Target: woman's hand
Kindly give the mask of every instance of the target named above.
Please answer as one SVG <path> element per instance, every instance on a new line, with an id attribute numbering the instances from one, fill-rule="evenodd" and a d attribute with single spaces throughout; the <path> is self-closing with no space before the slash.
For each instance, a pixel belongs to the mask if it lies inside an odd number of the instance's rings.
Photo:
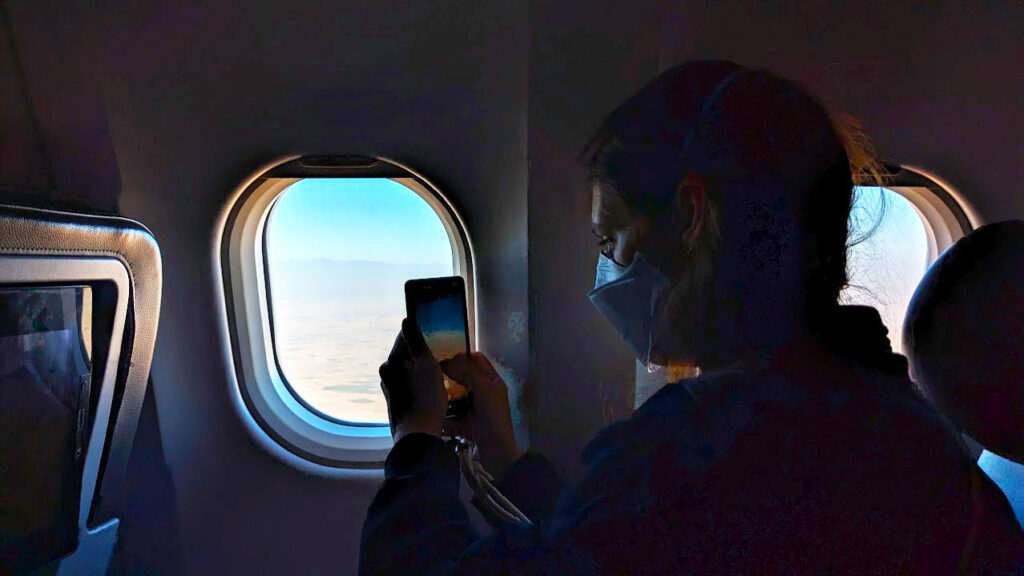
<path id="1" fill-rule="evenodd" d="M 523 455 L 516 444 L 509 405 L 507 385 L 493 367 L 485 355 L 478 352 L 468 354 L 461 354 L 442 362 L 441 367 L 448 376 L 471 391 L 473 395 L 473 402 L 464 422 L 446 422 L 445 427 L 448 433 L 465 437 L 474 441 L 477 445 L 481 463 L 496 478 Z"/>
<path id="2" fill-rule="evenodd" d="M 402 321 L 402 330 L 396 338 L 393 348 L 386 362 L 379 367 L 381 386 L 386 399 L 393 438 L 396 443 L 404 436 L 411 433 L 425 433 L 440 437 L 447 408 L 447 398 L 443 384 L 443 377 L 440 367 L 428 348 L 420 331 L 413 321 L 407 318 Z"/>

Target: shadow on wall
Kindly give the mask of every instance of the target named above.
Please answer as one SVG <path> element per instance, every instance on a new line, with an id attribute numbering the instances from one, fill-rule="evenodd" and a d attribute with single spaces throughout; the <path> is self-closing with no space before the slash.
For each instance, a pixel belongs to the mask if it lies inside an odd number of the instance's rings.
<path id="1" fill-rule="evenodd" d="M 137 574 L 158 575 L 178 575 L 184 573 L 176 495 L 170 472 L 165 460 L 159 429 L 159 420 L 153 394 L 153 384 L 150 380 L 146 393 L 127 472 L 128 482 L 124 508 L 119 515 L 121 521 L 117 543 L 107 576 L 124 576 Z"/>
<path id="2" fill-rule="evenodd" d="M 109 129 L 101 88 L 97 81 L 98 58 L 78 51 L 72 60 L 73 43 L 86 40 L 93 33 L 88 27 L 77 25 L 64 5 L 40 6 L 37 2 L 23 7 L 0 2 L 0 199 L 5 203 L 45 208 L 117 215 L 121 176 Z M 68 24 L 59 33 L 57 22 Z M 47 98 L 51 94 L 61 94 L 60 98 Z"/>

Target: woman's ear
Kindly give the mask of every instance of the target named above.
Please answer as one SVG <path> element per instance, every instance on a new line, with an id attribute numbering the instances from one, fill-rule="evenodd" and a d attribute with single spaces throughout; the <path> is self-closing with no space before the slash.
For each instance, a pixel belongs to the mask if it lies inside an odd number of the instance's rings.
<path id="1" fill-rule="evenodd" d="M 677 213 L 685 220 L 679 223 L 686 229 L 684 236 L 685 241 L 692 247 L 701 233 L 703 228 L 706 224 L 707 213 L 706 206 L 707 198 L 706 181 L 703 175 L 694 171 L 686 171 L 683 176 L 676 190 L 675 201 L 677 205 Z"/>

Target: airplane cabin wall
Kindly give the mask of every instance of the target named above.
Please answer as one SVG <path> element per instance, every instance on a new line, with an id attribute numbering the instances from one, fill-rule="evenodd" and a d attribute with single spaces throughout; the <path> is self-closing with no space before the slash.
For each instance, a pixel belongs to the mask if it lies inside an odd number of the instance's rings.
<path id="1" fill-rule="evenodd" d="M 661 67 L 697 58 L 727 58 L 755 67 L 762 66 L 806 85 L 833 108 L 856 116 L 884 159 L 933 171 L 969 200 L 984 221 L 1024 217 L 1024 52 L 1024 4 L 1010 0 L 991 2 L 963 2 L 919 0 L 882 3 L 744 2 L 740 0 L 668 2 L 661 19 Z"/>
<path id="2" fill-rule="evenodd" d="M 120 179 L 100 94 L 94 77 L 96 60 L 84 56 L 91 44 L 85 40 L 86 30 L 73 26 L 59 26 L 69 11 L 57 5 L 33 4 L 31 9 L 13 3 L 0 6 L 0 156 L 0 187 L 7 202 L 54 207 L 79 208 L 110 213 L 116 213 Z M 69 52 L 78 51 L 74 64 L 69 67 Z"/>
<path id="3" fill-rule="evenodd" d="M 165 295 L 152 379 L 159 433 L 172 481 L 182 556 L 189 573 L 354 573 L 361 522 L 380 475 L 330 480 L 300 473 L 265 453 L 246 435 L 231 405 L 214 287 L 220 276 L 211 263 L 214 221 L 233 189 L 263 164 L 284 155 L 322 153 L 381 154 L 408 162 L 437 181 L 465 216 L 476 248 L 481 345 L 526 381 L 522 401 L 532 446 L 550 455 L 569 476 L 576 475 L 579 448 L 602 424 L 628 415 L 632 400 L 633 359 L 585 299 L 593 281 L 596 248 L 589 232 L 590 201 L 573 160 L 585 138 L 607 112 L 661 69 L 693 57 L 724 57 L 769 68 L 806 84 L 830 103 L 861 118 L 884 157 L 933 170 L 966 195 L 985 220 L 1024 216 L 1020 47 L 1021 7 L 1012 1 L 988 3 L 968 13 L 954 3 L 914 2 L 874 9 L 828 3 L 809 9 L 804 2 L 583 2 L 337 2 L 289 3 L 226 1 L 182 4 L 111 2 L 102 7 L 47 1 L 8 0 L 14 36 L 41 134 L 32 137 L 30 113 L 6 84 L 0 86 L 3 128 L 4 151 L 19 149 L 27 164 L 0 159 L 0 184 L 30 187 L 43 197 L 120 211 L 151 226 L 163 249 Z M 163 488 L 140 486 L 139 506 L 130 511 L 139 542 L 155 542 L 170 536 L 146 517 L 165 503 Z M 159 564 L 140 555 L 135 570 L 159 573 Z M 17 77 L 0 50 L 0 80 Z"/>
<path id="4" fill-rule="evenodd" d="M 0 11 L 0 128 L 0 189 L 6 193 L 16 189 L 42 191 L 50 187 L 51 175 L 43 147 L 42 136 L 33 119 L 31 98 L 29 96 L 15 42 L 8 25 L 9 19 Z"/>

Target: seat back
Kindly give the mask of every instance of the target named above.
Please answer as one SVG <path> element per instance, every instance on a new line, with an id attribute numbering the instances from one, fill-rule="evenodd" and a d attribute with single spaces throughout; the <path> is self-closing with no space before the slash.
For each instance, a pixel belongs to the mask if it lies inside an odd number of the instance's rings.
<path id="1" fill-rule="evenodd" d="M 1024 463 L 1024 220 L 1011 220 L 983 226 L 960 240 L 940 257 L 921 281 L 909 305 L 904 328 L 904 341 L 914 379 L 925 395 L 965 433 L 990 451 L 1020 463 Z"/>
<path id="2" fill-rule="evenodd" d="M 129 219 L 13 206 L 0 206 L 0 368 L 0 393 L 18 401 L 0 409 L 0 427 L 9 430 L 0 445 L 10 455 L 0 466 L 7 471 L 8 487 L 0 477 L 0 491 L 8 491 L 0 501 L 9 514 L 0 514 L 0 535 L 7 543 L 0 550 L 0 573 L 31 573 L 39 569 L 58 574 L 104 574 L 117 533 L 119 505 L 125 494 L 125 473 L 146 389 L 158 325 L 161 291 L 161 260 L 156 240 L 144 226 Z M 28 432 L 25 422 L 39 426 Z M 52 526 L 40 519 L 53 516 Z M 38 490 L 32 495 L 17 492 Z"/>
<path id="3" fill-rule="evenodd" d="M 977 464 L 1005 494 L 1020 524 L 1024 527 L 1024 220 L 1011 220 L 983 226 L 960 240 L 942 255 L 925 275 L 909 305 L 904 328 L 904 348 L 909 356 L 913 378 L 926 397 L 955 424 L 970 442 L 981 444 L 973 453 L 980 456 Z"/>

